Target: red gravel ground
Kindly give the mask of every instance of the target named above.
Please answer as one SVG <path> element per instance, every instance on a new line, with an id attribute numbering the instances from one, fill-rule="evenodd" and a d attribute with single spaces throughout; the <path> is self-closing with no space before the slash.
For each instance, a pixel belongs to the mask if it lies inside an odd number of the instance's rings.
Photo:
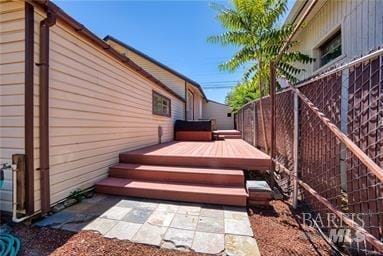
<path id="1" fill-rule="evenodd" d="M 126 241 L 113 240 L 104 238 L 100 235 L 89 231 L 84 231 L 77 234 L 65 231 L 45 228 L 35 228 L 20 224 L 13 227 L 13 231 L 22 241 L 22 251 L 21 255 L 36 256 L 50 255 L 59 256 L 79 256 L 83 255 L 96 256 L 100 255 L 153 256 L 176 256 L 183 255 L 188 256 L 201 255 L 203 254 L 181 252 L 173 250 L 161 249 L 155 247 L 137 244 Z M 299 214 L 299 212 L 292 212 L 287 204 L 281 201 L 271 201 L 271 209 L 263 209 L 253 208 L 249 209 L 250 221 L 262 256 L 305 255 L 330 255 L 331 249 L 316 232 L 314 229 L 306 227 L 304 233 L 293 214 Z M 307 239 L 306 234 L 310 237 L 311 242 Z"/>
<path id="2" fill-rule="evenodd" d="M 107 239 L 96 233 L 89 231 L 83 231 L 77 234 L 65 231 L 45 228 L 40 228 L 28 227 L 24 225 L 18 225 L 13 228 L 13 233 L 21 239 L 22 243 L 22 250 L 21 255 L 28 256 L 42 256 L 46 255 L 59 256 L 113 256 L 121 255 L 128 256 L 177 256 L 181 255 L 190 256 L 205 255 L 192 252 L 182 252 L 174 250 L 162 249 L 156 247 L 133 243 L 128 241 L 123 241 L 115 239 Z"/>
<path id="3" fill-rule="evenodd" d="M 282 201 L 271 201 L 271 208 L 258 209 L 260 208 L 249 208 L 249 216 L 252 228 L 262 256 L 269 256 L 300 255 L 304 256 L 313 255 L 331 255 L 331 248 L 317 232 L 315 229 L 310 227 L 301 225 L 299 221 L 299 216 L 302 216 L 300 211 L 293 211 L 290 206 L 290 205 Z"/>

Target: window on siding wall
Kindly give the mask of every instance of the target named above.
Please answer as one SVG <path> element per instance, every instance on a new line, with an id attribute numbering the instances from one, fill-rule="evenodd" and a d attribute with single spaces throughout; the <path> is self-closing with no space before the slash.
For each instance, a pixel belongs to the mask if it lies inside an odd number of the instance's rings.
<path id="1" fill-rule="evenodd" d="M 320 53 L 320 66 L 323 66 L 338 57 L 342 54 L 341 35 L 341 30 L 339 30 L 319 47 Z"/>
<path id="2" fill-rule="evenodd" d="M 153 97 L 152 95 L 153 114 L 158 115 L 170 117 L 171 115 L 171 100 L 168 98 L 154 91 L 152 93 Z"/>

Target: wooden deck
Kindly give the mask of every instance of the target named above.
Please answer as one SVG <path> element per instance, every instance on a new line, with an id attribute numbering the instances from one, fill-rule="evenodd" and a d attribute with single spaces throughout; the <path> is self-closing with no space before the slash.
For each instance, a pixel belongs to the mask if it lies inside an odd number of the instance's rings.
<path id="1" fill-rule="evenodd" d="M 109 177 L 97 183 L 96 192 L 125 196 L 130 196 L 203 203 L 242 206 L 246 205 L 248 195 L 245 186 L 245 179 L 244 170 L 252 170 L 263 171 L 268 169 L 270 164 L 269 156 L 256 149 L 241 139 L 227 139 L 215 141 L 181 141 L 165 143 L 127 152 L 120 154 L 120 163 L 110 168 Z"/>
<path id="2" fill-rule="evenodd" d="M 225 139 L 227 140 L 207 141 L 200 141 L 196 142 L 192 141 L 182 141 L 165 143 L 127 152 L 120 154 L 120 162 L 147 164 L 185 166 L 219 168 L 231 168 L 251 170 L 257 170 L 261 171 L 269 169 L 270 165 L 270 158 L 269 156 L 240 139 Z"/>

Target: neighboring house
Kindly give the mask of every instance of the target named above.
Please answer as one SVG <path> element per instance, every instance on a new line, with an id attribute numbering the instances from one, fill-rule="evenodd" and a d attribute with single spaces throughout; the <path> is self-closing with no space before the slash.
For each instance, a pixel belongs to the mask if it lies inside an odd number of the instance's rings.
<path id="1" fill-rule="evenodd" d="M 324 71 L 337 63 L 345 63 L 359 56 L 367 54 L 371 50 L 383 45 L 383 1 L 377 0 L 320 0 L 314 7 L 306 19 L 303 28 L 298 31 L 294 38 L 300 43 L 294 48 L 317 59 L 312 64 L 299 65 L 307 70 L 298 76 L 301 80 Z M 287 18 L 286 23 L 296 23 L 309 5 L 309 0 L 302 0 L 296 1 L 292 9 Z"/>
<path id="2" fill-rule="evenodd" d="M 234 118 L 230 107 L 224 104 L 210 100 L 208 101 L 210 102 L 203 104 L 203 119 L 215 119 L 217 128 L 221 130 L 229 130 L 234 129 Z M 221 118 L 216 118 L 219 117 Z"/>
<path id="3" fill-rule="evenodd" d="M 118 162 L 118 153 L 174 139 L 174 124 L 177 119 L 203 119 L 203 104 L 210 104 L 199 85 L 191 80 L 142 54 L 131 51 L 123 55 L 94 34 L 49 1 L 9 1 L 0 3 L 0 131 L 0 163 L 11 163 L 13 154 L 21 154 L 26 156 L 26 183 L 24 188 L 18 185 L 17 189 L 25 191 L 25 202 L 17 207 L 28 214 L 33 214 L 65 198 L 75 190 L 88 188 L 107 176 L 109 166 Z M 4 186 L 0 194 L 0 211 L 12 211 L 12 188 L 11 171 L 6 171 Z"/>
<path id="4" fill-rule="evenodd" d="M 313 9 L 305 20 L 303 28 L 299 29 L 293 39 L 299 42 L 294 49 L 311 56 L 317 59 L 313 63 L 297 66 L 306 69 L 298 77 L 301 81 L 330 69 L 336 65 L 349 62 L 355 58 L 368 54 L 370 51 L 383 46 L 383 0 L 321 0 L 316 3 Z M 349 99 L 348 88 L 349 85 L 348 76 L 349 69 L 343 69 L 342 74 L 341 107 L 341 121 L 340 128 L 347 133 L 348 97 Z M 285 23 L 293 24 L 299 20 L 309 5 L 309 0 L 303 1 L 296 1 L 292 9 L 287 18 Z M 343 159 L 347 158 L 343 150 L 341 164 L 341 177 L 342 187 L 346 190 L 346 165 Z"/>

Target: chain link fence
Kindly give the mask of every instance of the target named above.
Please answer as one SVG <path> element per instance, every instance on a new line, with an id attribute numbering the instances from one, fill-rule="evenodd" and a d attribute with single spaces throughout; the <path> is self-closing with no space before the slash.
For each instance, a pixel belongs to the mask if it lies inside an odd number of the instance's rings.
<path id="1" fill-rule="evenodd" d="M 282 191 L 288 196 L 292 197 L 292 189 L 294 166 L 294 129 L 298 129 L 297 147 L 298 153 L 298 170 L 297 177 L 312 188 L 317 194 L 326 199 L 335 208 L 351 218 L 379 241 L 383 242 L 383 182 L 375 176 L 345 144 L 341 142 L 332 130 L 318 117 L 318 113 L 325 117 L 362 150 L 381 168 L 383 167 L 383 57 L 380 51 L 378 56 L 374 55 L 362 61 L 349 63 L 342 68 L 336 68 L 296 85 L 299 90 L 317 109 L 317 113 L 303 100 L 299 100 L 298 108 L 294 109 L 294 90 L 286 89 L 276 94 L 276 163 L 275 178 Z M 236 114 L 236 128 L 241 131 L 243 140 L 269 154 L 271 142 L 271 105 L 269 96 L 247 104 Z M 311 192 L 305 189 L 300 189 L 300 204 L 308 205 L 315 214 L 322 217 L 331 215 L 333 212 Z M 379 254 L 377 246 L 373 246 L 365 240 L 359 241 L 352 239 L 342 244 L 351 253 L 357 255 L 364 255 Z M 319 226 L 331 237 L 331 229 L 347 227 L 339 218 L 334 219 L 322 218 Z M 298 113 L 298 127 L 294 127 L 294 111 Z M 348 238 L 354 238 L 357 232 L 352 231 Z"/>

